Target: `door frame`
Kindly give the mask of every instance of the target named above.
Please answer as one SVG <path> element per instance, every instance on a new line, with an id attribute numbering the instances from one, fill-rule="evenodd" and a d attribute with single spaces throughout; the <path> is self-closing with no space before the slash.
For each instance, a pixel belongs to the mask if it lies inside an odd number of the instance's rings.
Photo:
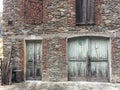
<path id="1" fill-rule="evenodd" d="M 42 44 L 43 42 L 41 38 L 40 39 L 36 39 L 26 38 L 24 40 L 24 80 L 26 80 L 26 73 L 27 69 L 26 62 L 26 41 L 29 41 L 27 40 L 31 41 L 35 41 L 36 40 L 41 41 L 41 63 L 42 61 Z M 42 64 L 41 66 L 41 73 L 42 73 Z M 41 74 L 41 78 L 42 78 L 42 74 Z M 41 80 L 42 80 L 43 79 L 41 79 Z"/>
<path id="2" fill-rule="evenodd" d="M 101 38 L 109 39 L 108 40 L 108 82 L 111 81 L 111 74 L 112 76 L 111 71 L 112 73 L 111 64 L 111 59 L 112 55 L 111 50 L 111 38 L 110 37 L 106 35 L 105 37 L 104 35 L 102 36 L 103 35 L 97 36 L 99 35 L 94 35 L 92 34 L 91 36 L 89 35 L 77 35 L 69 36 L 66 41 L 66 54 L 67 52 L 66 57 L 67 62 L 68 64 L 69 63 L 68 56 L 68 40 L 71 39 L 76 38 L 89 37 L 94 37 L 98 38 L 96 37 Z M 67 63 L 67 76 L 68 81 L 72 81 L 70 80 L 69 79 L 69 73 L 68 72 L 69 66 Z M 79 80 L 82 81 L 84 80 Z M 87 79 L 87 81 L 88 81 L 88 80 Z M 98 82 L 99 82 L 99 81 L 98 80 Z"/>

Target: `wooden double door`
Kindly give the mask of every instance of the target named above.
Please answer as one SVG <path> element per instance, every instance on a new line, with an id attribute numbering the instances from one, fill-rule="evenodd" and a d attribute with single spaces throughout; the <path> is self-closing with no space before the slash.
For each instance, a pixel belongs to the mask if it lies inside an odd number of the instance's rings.
<path id="1" fill-rule="evenodd" d="M 79 80 L 96 81 L 108 81 L 109 79 L 109 67 L 108 63 L 109 57 L 109 40 L 108 38 L 96 37 L 80 37 L 78 38 L 69 39 L 68 42 L 68 62 L 69 66 L 68 64 L 69 73 L 68 71 L 69 80 Z"/>
<path id="2" fill-rule="evenodd" d="M 26 79 L 29 80 L 41 80 L 41 41 L 37 40 L 27 40 L 26 43 Z"/>

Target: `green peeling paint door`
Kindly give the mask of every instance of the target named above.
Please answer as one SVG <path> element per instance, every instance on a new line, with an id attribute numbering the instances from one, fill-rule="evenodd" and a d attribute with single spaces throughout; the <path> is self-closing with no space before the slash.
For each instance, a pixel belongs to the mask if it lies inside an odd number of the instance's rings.
<path id="1" fill-rule="evenodd" d="M 88 39 L 84 38 L 73 38 L 75 39 L 70 39 L 68 42 L 68 55 L 69 69 L 69 80 L 86 80 L 86 79 L 87 67 L 86 69 L 87 61 L 86 63 L 87 59 L 88 45 Z"/>
<path id="2" fill-rule="evenodd" d="M 26 43 L 26 79 L 29 80 L 41 80 L 41 41 L 37 40 L 27 40 Z"/>
<path id="3" fill-rule="evenodd" d="M 108 72 L 109 72 L 108 65 L 108 52 L 109 48 L 108 43 L 109 40 L 107 38 L 95 37 L 79 37 L 81 38 L 77 38 L 69 39 L 68 42 L 68 56 L 69 68 L 68 66 L 69 70 L 68 72 L 69 78 L 69 80 L 80 80 L 97 81 L 108 81 L 109 77 Z"/>

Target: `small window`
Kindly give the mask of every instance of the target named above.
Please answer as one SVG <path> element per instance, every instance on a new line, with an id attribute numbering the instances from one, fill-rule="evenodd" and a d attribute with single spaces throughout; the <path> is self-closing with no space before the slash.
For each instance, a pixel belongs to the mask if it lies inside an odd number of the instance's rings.
<path id="1" fill-rule="evenodd" d="M 41 24 L 43 21 L 43 1 L 41 0 L 24 0 L 24 22 L 27 24 L 33 24 L 31 25 Z"/>
<path id="2" fill-rule="evenodd" d="M 76 0 L 76 24 L 79 25 L 87 25 L 85 24 L 89 25 L 94 24 L 95 19 L 94 21 L 95 16 L 94 18 L 94 13 L 95 9 L 94 11 L 95 7 L 94 9 L 95 4 L 95 0 Z"/>

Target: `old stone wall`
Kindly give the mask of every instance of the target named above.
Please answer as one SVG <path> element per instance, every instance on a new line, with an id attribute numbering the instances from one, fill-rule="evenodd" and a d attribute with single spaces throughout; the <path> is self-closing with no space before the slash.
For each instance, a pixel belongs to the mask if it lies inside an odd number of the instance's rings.
<path id="1" fill-rule="evenodd" d="M 112 64 L 111 62 L 112 68 L 112 81 L 119 82 L 120 82 L 119 79 L 120 81 L 120 65 L 119 67 L 120 60 L 119 55 L 120 57 L 120 49 L 119 45 L 120 41 L 120 38 L 116 38 L 112 39 L 112 43 L 111 41 L 112 45 Z"/>
<path id="2" fill-rule="evenodd" d="M 58 81 L 66 81 L 67 79 L 67 73 L 66 68 L 67 70 L 66 64 L 67 60 L 66 59 L 66 38 L 56 37 L 52 38 L 48 38 L 44 40 L 43 41 L 43 58 L 42 62 L 43 61 L 42 65 L 43 67 L 42 66 L 43 72 L 43 77 L 42 77 L 44 81 L 55 81 L 53 82 Z"/>
<path id="3" fill-rule="evenodd" d="M 110 65 L 111 73 L 111 81 L 116 82 L 120 82 L 120 80 L 118 80 L 120 73 L 120 68 L 118 64 L 119 61 L 120 63 L 120 58 L 119 51 L 115 51 L 118 49 L 119 50 L 114 43 L 120 40 L 120 39 L 116 37 L 119 37 L 120 27 L 120 1 L 118 0 L 96 0 L 96 11 L 100 11 L 96 14 L 96 24 L 94 25 L 86 26 L 88 25 L 80 26 L 76 26 L 75 23 L 75 0 L 42 0 L 43 2 L 43 22 L 38 24 L 29 24 L 24 21 L 25 19 L 25 5 L 24 7 L 25 0 L 4 0 L 3 21 L 3 31 L 4 55 L 4 59 L 7 60 L 8 58 L 8 51 L 9 53 L 11 42 L 13 45 L 12 59 L 15 63 L 15 67 L 18 69 L 24 70 L 24 51 L 25 51 L 22 46 L 23 45 L 23 41 L 27 38 L 32 39 L 38 39 L 42 40 L 43 47 L 42 48 L 42 65 L 43 77 L 42 79 L 46 81 L 67 81 L 67 51 L 66 53 L 67 45 L 67 38 L 71 37 L 80 36 L 100 36 L 109 37 L 112 42 L 111 41 L 112 46 L 111 53 L 111 67 Z"/>

